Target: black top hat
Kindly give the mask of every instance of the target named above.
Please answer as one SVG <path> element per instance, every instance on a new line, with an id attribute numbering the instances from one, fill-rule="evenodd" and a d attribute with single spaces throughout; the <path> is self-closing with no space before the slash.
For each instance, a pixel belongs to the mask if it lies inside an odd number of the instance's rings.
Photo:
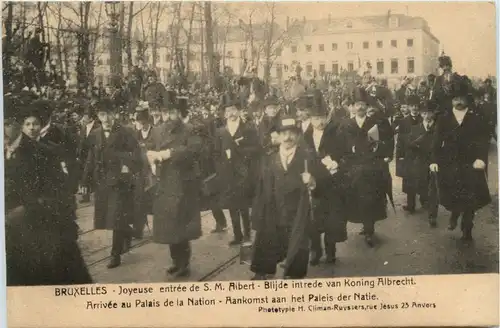
<path id="1" fill-rule="evenodd" d="M 107 98 L 103 98 L 96 102 L 94 107 L 96 112 L 116 113 L 120 112 L 119 111 L 119 107 L 115 105 L 111 99 Z"/>
<path id="2" fill-rule="evenodd" d="M 39 119 L 42 126 L 44 126 L 48 124 L 53 111 L 54 106 L 53 102 L 48 100 L 40 99 L 27 106 L 23 106 L 19 114 L 19 120 L 22 121 L 29 117 L 35 117 Z"/>
<path id="3" fill-rule="evenodd" d="M 188 114 L 188 97 L 179 97 L 177 98 L 176 109 L 178 109 L 180 113 L 183 118 L 187 116 Z"/>
<path id="4" fill-rule="evenodd" d="M 416 95 L 412 94 L 407 97 L 406 102 L 407 105 L 412 105 L 419 106 L 420 104 L 420 98 Z"/>
<path id="5" fill-rule="evenodd" d="M 140 111 L 136 112 L 136 121 L 141 122 L 146 122 L 150 120 L 150 116 L 148 111 Z"/>
<path id="6" fill-rule="evenodd" d="M 220 105 L 222 109 L 228 108 L 233 106 L 239 109 L 241 109 L 242 104 L 238 97 L 234 94 L 233 94 L 229 92 L 222 94 L 220 100 Z"/>
<path id="7" fill-rule="evenodd" d="M 437 102 L 433 101 L 425 101 L 419 108 L 419 112 L 434 112 L 434 113 L 438 112 L 439 106 Z"/>
<path id="8" fill-rule="evenodd" d="M 311 116 L 326 116 L 328 113 L 326 109 L 321 100 L 317 96 L 310 94 L 306 94 L 308 95 L 301 96 L 295 103 L 296 108 L 300 110 L 307 110 Z"/>
<path id="9" fill-rule="evenodd" d="M 287 130 L 291 130 L 295 131 L 300 132 L 300 128 L 298 123 L 296 119 L 294 117 L 287 115 L 285 115 L 279 119 L 277 123 L 276 129 L 279 133 L 280 132 Z"/>
<path id="10" fill-rule="evenodd" d="M 444 51 L 438 59 L 439 63 L 439 67 L 442 68 L 445 66 L 453 67 L 452 66 L 452 61 L 450 57 L 444 54 Z"/>

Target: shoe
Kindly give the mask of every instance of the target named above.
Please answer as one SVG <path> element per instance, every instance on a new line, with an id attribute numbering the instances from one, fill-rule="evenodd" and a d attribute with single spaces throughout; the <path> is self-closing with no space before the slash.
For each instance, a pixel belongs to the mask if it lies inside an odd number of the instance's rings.
<path id="1" fill-rule="evenodd" d="M 429 218 L 429 224 L 431 228 L 433 228 L 437 227 L 437 223 L 436 218 Z"/>
<path id="2" fill-rule="evenodd" d="M 365 235 L 365 241 L 367 245 L 371 248 L 374 246 L 373 237 L 370 235 Z"/>
<path id="3" fill-rule="evenodd" d="M 129 237 L 125 239 L 127 240 L 124 241 L 124 245 L 122 253 L 122 255 L 128 253 L 130 250 L 132 246 L 132 236 Z"/>
<path id="4" fill-rule="evenodd" d="M 112 256 L 111 260 L 110 261 L 107 266 L 108 270 L 109 269 L 115 268 L 121 265 L 121 258 L 118 254 L 118 256 Z"/>
<path id="5" fill-rule="evenodd" d="M 177 272 L 178 270 L 179 272 L 179 267 L 178 267 L 174 265 L 170 267 L 166 270 L 167 274 L 173 274 Z"/>
<path id="6" fill-rule="evenodd" d="M 415 212 L 415 208 L 411 208 L 407 205 L 404 205 L 403 208 L 403 210 L 411 214 L 414 214 Z"/>
<path id="7" fill-rule="evenodd" d="M 266 275 L 264 274 L 255 274 L 254 277 L 251 278 L 251 280 L 266 280 Z"/>
<path id="8" fill-rule="evenodd" d="M 185 266 L 183 267 L 178 269 L 174 274 L 175 277 L 185 277 L 190 275 L 190 271 L 189 266 Z"/>
<path id="9" fill-rule="evenodd" d="M 461 240 L 466 241 L 471 241 L 473 240 L 471 232 L 463 232 L 462 237 L 461 235 Z"/>
<path id="10" fill-rule="evenodd" d="M 210 232 L 213 233 L 219 233 L 223 232 L 227 230 L 227 226 L 217 226 Z"/>
<path id="11" fill-rule="evenodd" d="M 319 265 L 320 261 L 320 260 L 322 256 L 321 252 L 312 252 L 311 261 L 310 259 L 310 264 L 311 266 L 315 266 Z"/>
<path id="12" fill-rule="evenodd" d="M 233 246 L 240 245 L 242 243 L 242 239 L 236 239 L 232 240 L 230 243 L 229 241 L 229 246 Z"/>
<path id="13" fill-rule="evenodd" d="M 325 263 L 329 264 L 333 264 L 336 262 L 336 258 L 335 255 L 328 255 L 326 258 Z"/>

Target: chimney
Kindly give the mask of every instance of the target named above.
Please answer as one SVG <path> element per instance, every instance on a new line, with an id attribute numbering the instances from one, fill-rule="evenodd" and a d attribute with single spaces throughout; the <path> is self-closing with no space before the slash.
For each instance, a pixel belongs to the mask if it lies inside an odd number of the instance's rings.
<path id="1" fill-rule="evenodd" d="M 331 24 L 332 20 L 331 14 L 328 14 L 328 24 Z"/>
<path id="2" fill-rule="evenodd" d="M 303 16 L 303 23 L 306 23 L 306 16 Z"/>
<path id="3" fill-rule="evenodd" d="M 288 31 L 289 28 L 290 18 L 288 15 L 286 18 L 286 28 Z"/>

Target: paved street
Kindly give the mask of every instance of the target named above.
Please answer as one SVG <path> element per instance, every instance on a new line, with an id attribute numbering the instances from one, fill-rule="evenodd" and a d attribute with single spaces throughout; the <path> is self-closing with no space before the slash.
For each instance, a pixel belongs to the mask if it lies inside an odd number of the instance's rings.
<path id="1" fill-rule="evenodd" d="M 390 206 L 388 219 L 376 224 L 376 247 L 370 249 L 366 246 L 362 237 L 357 234 L 362 226 L 349 224 L 348 228 L 349 238 L 347 242 L 338 245 L 337 262 L 334 266 L 322 264 L 310 268 L 309 277 L 355 276 L 386 275 L 429 274 L 477 273 L 498 272 L 498 202 L 496 198 L 493 204 L 477 213 L 473 234 L 475 241 L 470 247 L 464 247 L 459 239 L 461 235 L 459 229 L 451 233 L 446 229 L 449 215 L 444 209 L 440 208 L 437 229 L 430 229 L 422 209 L 413 215 L 408 215 L 401 209 L 406 197 L 401 192 L 401 180 L 397 177 L 394 181 L 395 212 Z M 122 258 L 122 266 L 111 270 L 106 268 L 111 244 L 111 232 L 92 230 L 93 207 L 88 206 L 78 209 L 79 224 L 81 229 L 80 245 L 95 281 L 101 283 L 158 282 L 170 281 L 164 270 L 171 264 L 167 245 L 158 245 L 148 241 L 151 232 L 147 230 L 144 241 L 134 241 L 134 249 Z M 252 274 L 247 265 L 239 263 L 239 249 L 226 246 L 232 237 L 231 229 L 222 234 L 209 234 L 215 223 L 210 212 L 203 212 L 202 217 L 203 236 L 193 243 L 192 273 L 189 281 L 208 280 L 237 280 L 250 278 Z M 489 176 L 490 192 L 497 197 L 498 189 L 498 166 L 495 145 L 491 144 Z"/>

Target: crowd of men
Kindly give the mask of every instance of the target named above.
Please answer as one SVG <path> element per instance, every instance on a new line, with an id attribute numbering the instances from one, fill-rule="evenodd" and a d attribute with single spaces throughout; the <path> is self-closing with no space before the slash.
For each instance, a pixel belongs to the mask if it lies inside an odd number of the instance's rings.
<path id="1" fill-rule="evenodd" d="M 35 285 L 80 284 L 92 282 L 77 244 L 76 193 L 83 194 L 82 202 L 88 202 L 94 193 L 94 228 L 113 230 L 109 269 L 120 266 L 133 238 L 142 239 L 148 215 L 153 215 L 153 242 L 169 246 L 172 265 L 166 273 L 177 277 L 189 276 L 192 242 L 202 235 L 200 211 L 209 209 L 215 218 L 213 233 L 224 233 L 228 226 L 223 210 L 228 209 L 233 235 L 230 246 L 253 243 L 251 270 L 255 273 L 254 279 L 268 279 L 276 274 L 277 266 L 283 266 L 285 279 L 305 279 L 309 266 L 319 265 L 324 255 L 326 265 L 336 262 L 336 244 L 347 240 L 347 222 L 362 224 L 361 234 L 369 248 L 376 244 L 376 223 L 387 218 L 387 205 L 394 206 L 389 162 L 396 160 L 396 175 L 403 179 L 403 192 L 407 194 L 406 212 L 415 213 L 417 195 L 432 228 L 438 226 L 437 209 L 440 204 L 451 213 L 447 229 L 454 230 L 460 220 L 463 242 L 471 242 L 475 212 L 491 201 L 486 179 L 490 139 L 496 136 L 496 91 L 488 80 L 482 89 L 474 89 L 467 77 L 453 73 L 450 57 L 441 56 L 442 75 L 430 76 L 425 88 L 412 88 L 404 83 L 392 101 L 382 97 L 378 86 L 368 74 L 359 85 L 348 92 L 333 92 L 335 97 L 320 91 L 313 84 L 306 90 L 297 87 L 288 100 L 273 93 L 263 94 L 262 84 L 254 79 L 242 79 L 213 102 L 218 94 L 211 91 L 195 101 L 192 94 L 167 89 L 151 75 L 149 83 L 152 91 L 135 104 L 133 112 L 126 112 L 115 98 L 101 95 L 87 102 L 58 101 L 36 97 L 28 90 L 21 96 L 4 95 L 4 129 L 7 285 Z"/>

